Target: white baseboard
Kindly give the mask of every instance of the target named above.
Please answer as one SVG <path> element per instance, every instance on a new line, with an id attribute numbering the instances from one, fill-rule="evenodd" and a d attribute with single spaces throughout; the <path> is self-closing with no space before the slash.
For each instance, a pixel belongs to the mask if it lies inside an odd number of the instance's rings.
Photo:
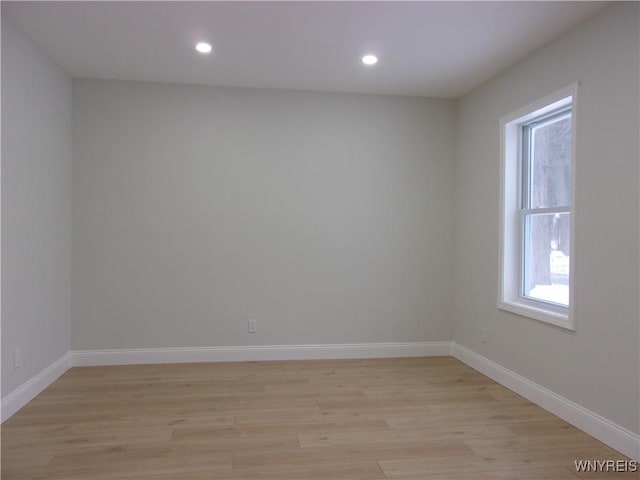
<path id="1" fill-rule="evenodd" d="M 451 355 L 451 341 L 438 342 L 377 343 L 371 344 L 335 344 L 313 345 L 284 345 L 168 348 L 128 349 L 71 351 L 71 361 L 73 366 L 89 366 L 143 364 L 208 362 L 326 359 L 384 358 L 395 357 L 438 356 Z"/>
<path id="2" fill-rule="evenodd" d="M 2 423 L 34 398 L 70 368 L 71 364 L 71 354 L 68 352 L 61 357 L 35 376 L 3 398 L 1 402 L 1 411 L 0 416 Z"/>
<path id="3" fill-rule="evenodd" d="M 621 426 L 551 391 L 467 348 L 454 342 L 452 346 L 451 353 L 454 357 L 506 387 L 545 409 L 618 451 L 637 461 L 640 461 L 640 436 Z"/>

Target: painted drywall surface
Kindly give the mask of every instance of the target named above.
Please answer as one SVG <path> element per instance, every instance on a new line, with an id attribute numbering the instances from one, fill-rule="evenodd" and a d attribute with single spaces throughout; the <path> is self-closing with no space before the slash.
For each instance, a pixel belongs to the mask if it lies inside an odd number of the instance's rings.
<path id="1" fill-rule="evenodd" d="M 558 39 L 460 101 L 458 114 L 456 184 L 454 340 L 545 387 L 635 432 L 639 432 L 639 400 L 638 215 L 638 181 L 639 15 L 637 2 L 612 5 L 584 24 Z M 576 247 L 572 260 L 575 271 L 575 297 L 576 333 L 571 332 L 497 309 L 498 260 L 499 154 L 499 118 L 574 82 L 580 82 L 578 94 L 576 170 L 577 180 L 575 213 Z M 487 328 L 488 342 L 481 343 L 481 328 Z"/>
<path id="2" fill-rule="evenodd" d="M 3 398 L 70 350 L 71 213 L 71 79 L 12 25 L 2 18 L 2 257 L 2 394 Z M 22 361 L 19 369 L 14 369 L 13 355 L 16 348 L 20 348 Z"/>
<path id="3" fill-rule="evenodd" d="M 280 344 L 309 344 L 447 340 L 451 338 L 454 102 L 415 98 L 210 87 L 99 80 L 74 80 L 73 263 L 72 349 Z M 248 319 L 258 319 L 256 334 L 247 334 Z"/>

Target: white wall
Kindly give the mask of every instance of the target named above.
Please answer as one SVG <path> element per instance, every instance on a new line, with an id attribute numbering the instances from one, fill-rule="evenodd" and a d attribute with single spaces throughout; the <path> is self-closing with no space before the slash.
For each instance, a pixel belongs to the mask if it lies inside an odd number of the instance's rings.
<path id="1" fill-rule="evenodd" d="M 638 3 L 613 4 L 579 27 L 541 49 L 460 101 L 457 137 L 456 194 L 454 336 L 455 341 L 634 432 L 639 432 L 639 363 L 638 253 L 639 51 L 640 47 Z M 575 295 L 576 333 L 567 331 L 497 309 L 499 170 L 499 117 L 575 82 L 580 82 L 578 98 L 575 219 L 576 248 L 571 262 L 575 270 Z M 487 327 L 488 343 L 480 343 L 480 331 Z"/>
<path id="2" fill-rule="evenodd" d="M 68 352 L 70 347 L 71 207 L 71 79 L 13 26 L 2 18 L 2 181 L 1 192 L 2 244 L 2 317 L 1 321 L 2 353 L 2 392 L 3 398 Z M 21 348 L 22 364 L 18 370 L 13 368 L 14 348 Z"/>
<path id="3" fill-rule="evenodd" d="M 130 82 L 73 79 L 74 156 L 72 349 L 76 350 L 110 348 L 347 343 L 450 340 L 451 336 L 454 102 L 416 98 L 209 87 Z M 247 320 L 258 318 L 258 334 L 247 334 Z"/>

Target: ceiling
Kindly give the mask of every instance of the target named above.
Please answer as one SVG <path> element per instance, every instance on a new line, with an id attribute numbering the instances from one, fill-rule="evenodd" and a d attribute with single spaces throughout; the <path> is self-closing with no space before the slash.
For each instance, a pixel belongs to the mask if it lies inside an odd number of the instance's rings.
<path id="1" fill-rule="evenodd" d="M 98 2 L 3 2 L 1 11 L 74 77 L 84 77 L 252 87 L 406 95 L 455 98 L 467 93 L 509 66 L 600 10 L 607 2 Z M 214 53 L 207 56 L 194 52 L 194 43 L 204 40 L 214 44 Z M 360 60 L 365 53 L 375 53 L 379 58 L 378 65 L 366 67 Z"/>

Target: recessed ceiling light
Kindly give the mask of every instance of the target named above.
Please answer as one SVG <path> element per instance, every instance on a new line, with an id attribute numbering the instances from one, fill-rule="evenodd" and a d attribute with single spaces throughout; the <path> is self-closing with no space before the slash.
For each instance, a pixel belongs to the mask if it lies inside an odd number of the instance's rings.
<path id="1" fill-rule="evenodd" d="M 377 63 L 378 62 L 378 58 L 375 55 L 369 54 L 362 57 L 362 62 L 366 65 L 373 65 Z"/>
<path id="2" fill-rule="evenodd" d="M 211 44 L 205 42 L 201 42 L 197 44 L 196 44 L 195 48 L 199 53 L 206 54 L 211 52 L 212 48 Z"/>

